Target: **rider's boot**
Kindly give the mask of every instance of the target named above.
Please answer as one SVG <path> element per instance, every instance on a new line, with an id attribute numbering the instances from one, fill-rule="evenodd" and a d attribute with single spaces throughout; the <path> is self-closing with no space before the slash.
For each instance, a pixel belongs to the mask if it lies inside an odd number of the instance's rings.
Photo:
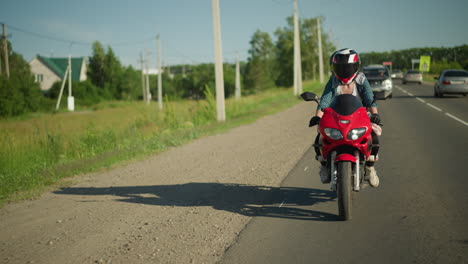
<path id="1" fill-rule="evenodd" d="M 368 177 L 369 183 L 374 188 L 379 186 L 379 177 L 378 177 L 374 166 L 373 165 L 371 166 L 366 166 L 365 169 L 365 175 L 367 179 Z"/>
<path id="2" fill-rule="evenodd" d="M 322 183 L 330 183 L 331 180 L 330 173 L 326 165 L 327 164 L 323 162 L 321 165 L 320 170 L 320 178 Z"/>

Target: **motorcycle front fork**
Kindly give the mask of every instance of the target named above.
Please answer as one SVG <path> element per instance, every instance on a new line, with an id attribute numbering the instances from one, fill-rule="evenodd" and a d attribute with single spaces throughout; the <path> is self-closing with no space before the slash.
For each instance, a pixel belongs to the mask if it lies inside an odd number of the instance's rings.
<path id="1" fill-rule="evenodd" d="M 355 151 L 354 154 L 356 160 L 355 167 L 353 171 L 354 180 L 353 185 L 353 190 L 355 191 L 359 191 L 360 189 L 360 185 L 362 174 L 361 176 L 360 160 L 360 156 L 358 151 Z M 337 177 L 337 169 L 335 161 L 337 155 L 336 151 L 332 151 L 331 156 L 331 160 L 330 167 L 331 175 L 330 190 L 332 191 L 336 191 Z"/>

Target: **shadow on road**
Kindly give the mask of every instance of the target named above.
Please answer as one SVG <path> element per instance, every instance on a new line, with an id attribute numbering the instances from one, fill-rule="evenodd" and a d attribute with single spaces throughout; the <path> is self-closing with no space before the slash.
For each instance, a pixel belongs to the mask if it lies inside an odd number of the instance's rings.
<path id="1" fill-rule="evenodd" d="M 186 183 L 188 184 L 170 185 L 139 186 L 98 188 L 92 187 L 72 187 L 62 188 L 54 193 L 65 195 L 87 195 L 92 196 L 107 195 L 119 197 L 116 201 L 162 206 L 181 206 L 185 207 L 198 206 L 210 206 L 214 208 L 253 217 L 257 216 L 322 221 L 340 221 L 336 215 L 323 212 L 298 208 L 300 206 L 308 206 L 334 200 L 335 196 L 334 192 L 318 189 L 287 187 L 254 186 L 250 185 L 215 183 Z"/>

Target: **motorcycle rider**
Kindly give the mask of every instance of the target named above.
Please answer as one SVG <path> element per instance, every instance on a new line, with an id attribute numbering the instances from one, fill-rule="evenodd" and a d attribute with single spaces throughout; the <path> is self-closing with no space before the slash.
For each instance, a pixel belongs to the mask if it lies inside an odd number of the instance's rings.
<path id="1" fill-rule="evenodd" d="M 333 97 L 343 94 L 351 94 L 358 97 L 371 114 L 370 119 L 372 123 L 383 125 L 379 115 L 372 90 L 368 81 L 364 74 L 359 72 L 360 61 L 359 54 L 354 50 L 346 48 L 335 51 L 330 58 L 330 64 L 333 74 L 328 81 L 321 98 L 315 114 L 311 119 L 309 123 L 309 127 L 319 124 L 320 120 L 323 115 L 323 110 L 331 105 Z M 326 183 L 330 182 L 330 175 L 325 162 L 321 157 L 320 149 L 318 147 L 320 132 L 316 138 L 315 143 L 316 159 L 321 160 L 320 177 L 322 182 Z M 374 161 L 366 161 L 365 174 L 369 180 L 369 184 L 373 187 L 379 186 L 379 180 L 374 165 Z M 370 154 L 377 158 L 378 148 L 378 135 L 373 131 L 372 134 L 373 148 Z"/>

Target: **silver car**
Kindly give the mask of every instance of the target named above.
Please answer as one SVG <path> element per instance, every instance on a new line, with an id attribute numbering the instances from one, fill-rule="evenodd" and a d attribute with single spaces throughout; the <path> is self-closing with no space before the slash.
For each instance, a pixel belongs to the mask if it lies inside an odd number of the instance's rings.
<path id="1" fill-rule="evenodd" d="M 468 71 L 464 70 L 459 70 L 451 69 L 442 71 L 439 77 L 433 77 L 437 80 L 434 87 L 434 97 L 441 97 L 445 94 L 461 94 L 465 97 L 468 93 Z"/>
<path id="2" fill-rule="evenodd" d="M 405 74 L 402 80 L 402 84 L 405 84 L 409 82 L 416 82 L 420 84 L 422 84 L 423 80 L 422 74 L 420 71 L 414 70 L 408 70 Z"/>
<path id="3" fill-rule="evenodd" d="M 400 70 L 393 70 L 391 76 L 392 79 L 402 79 L 403 77 L 403 72 Z"/>
<path id="4" fill-rule="evenodd" d="M 381 99 L 392 98 L 393 84 L 389 71 L 387 67 L 382 65 L 370 65 L 363 68 L 363 72 L 368 80 L 371 86 L 373 92 L 376 99 Z"/>

